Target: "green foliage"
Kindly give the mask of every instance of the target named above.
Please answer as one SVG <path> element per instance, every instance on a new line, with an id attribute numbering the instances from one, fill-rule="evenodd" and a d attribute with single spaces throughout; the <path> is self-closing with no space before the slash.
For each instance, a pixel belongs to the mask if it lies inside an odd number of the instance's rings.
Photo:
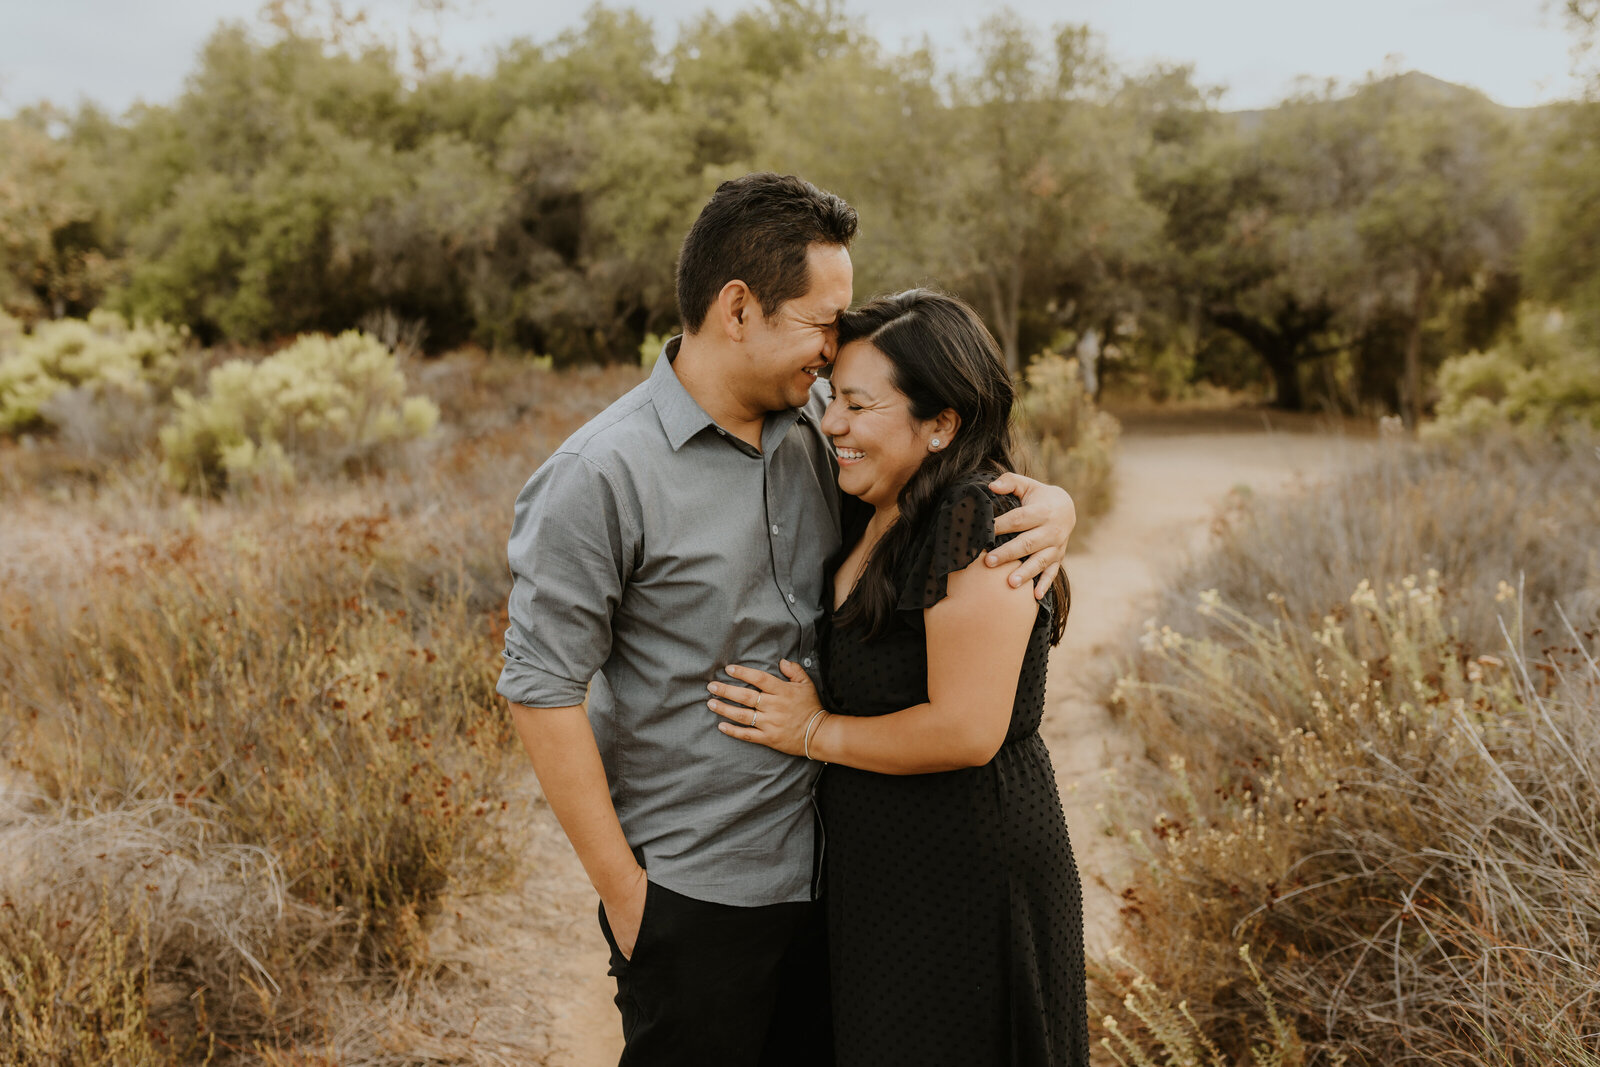
<path id="1" fill-rule="evenodd" d="M 48 110 L 0 121 L 0 312 L 12 311 L 31 319 L 85 313 L 99 301 L 110 274 L 100 216 L 103 207 L 92 186 L 93 167 L 78 146 L 55 139 L 44 132 L 51 115 Z"/>
<path id="2" fill-rule="evenodd" d="M 1370 401 L 1394 407 L 1403 393 L 1419 406 L 1423 370 L 1436 359 L 1442 334 L 1457 323 L 1488 317 L 1476 328 L 1492 332 L 1509 305 L 1497 299 L 1521 242 L 1522 214 L 1509 164 L 1519 150 L 1507 116 L 1482 96 L 1414 74 L 1376 77 L 1346 97 L 1327 92 L 1297 97 L 1262 115 L 1225 123 L 1219 115 L 1147 155 L 1140 183 L 1147 197 L 1166 207 L 1165 233 L 1171 252 L 1156 265 L 1192 300 L 1192 317 L 1234 334 L 1253 348 L 1272 374 L 1280 407 L 1306 406 L 1302 367 L 1331 356 L 1342 356 L 1353 408 Z"/>
<path id="3" fill-rule="evenodd" d="M 957 70 L 925 48 L 891 52 L 836 3 L 777 0 L 689 21 L 667 49 L 647 15 L 596 5 L 552 41 L 511 41 L 483 74 L 434 67 L 424 46 L 409 61 L 339 7 L 277 0 L 267 41 L 237 23 L 216 29 L 177 101 L 112 119 L 87 107 L 71 117 L 46 110 L 0 124 L 0 303 L 31 321 L 107 304 L 131 315 L 185 324 L 203 341 L 269 342 L 301 332 L 340 332 L 383 310 L 425 325 L 434 350 L 468 343 L 549 354 L 555 363 L 635 361 L 640 342 L 676 321 L 672 264 L 683 233 L 719 179 L 757 168 L 801 173 L 855 203 L 864 223 L 855 251 L 858 293 L 939 284 L 980 307 L 1013 368 L 1062 332 L 1128 338 L 1118 349 L 1129 382 L 1169 378 L 1174 358 L 1232 388 L 1269 370 L 1283 406 L 1394 407 L 1403 384 L 1414 409 L 1442 355 L 1488 345 L 1515 293 L 1524 165 L 1550 148 L 1528 271 L 1544 299 L 1590 305 L 1594 110 L 1572 109 L 1570 136 L 1522 141 L 1518 121 L 1477 95 L 1416 75 L 1378 76 L 1349 94 L 1307 93 L 1263 113 L 1223 115 L 1189 68 L 1119 71 L 1088 26 L 1036 27 L 1005 11 L 980 24 L 975 65 Z M 1331 357 L 1337 368 L 1310 374 L 1308 364 Z"/>
<path id="4" fill-rule="evenodd" d="M 1526 252 L 1526 268 L 1535 294 L 1568 308 L 1590 340 L 1600 339 L 1600 237 L 1600 145 L 1600 99 L 1593 99 L 1560 108 L 1549 148 L 1538 169 L 1535 183 L 1535 221 Z"/>
<path id="5" fill-rule="evenodd" d="M 1072 493 L 1081 531 L 1089 528 L 1095 518 L 1108 511 L 1113 500 L 1115 447 L 1121 428 L 1115 417 L 1098 409 L 1083 384 L 1078 361 L 1045 351 L 1029 365 L 1018 414 L 1018 431 L 1032 474 Z"/>
<path id="6" fill-rule="evenodd" d="M 294 483 L 297 467 L 352 472 L 378 467 L 394 446 L 426 436 L 438 421 L 438 408 L 428 398 L 405 395 L 406 382 L 395 358 L 378 340 L 350 330 L 336 337 L 309 335 L 258 363 L 233 359 L 211 371 L 204 398 L 177 391 L 175 419 L 160 432 L 167 476 L 179 488 L 198 493 L 248 485 L 285 486 Z"/>
<path id="7" fill-rule="evenodd" d="M 648 333 L 640 344 L 639 351 L 639 366 L 647 371 L 654 367 L 669 337 L 652 333 Z"/>
<path id="8" fill-rule="evenodd" d="M 175 387 L 183 370 L 182 354 L 187 344 L 187 332 L 159 321 L 130 323 L 114 312 L 94 311 L 87 320 L 63 320 L 40 323 L 31 335 L 21 336 L 12 331 L 9 342 L 4 324 L 0 322 L 0 432 L 14 433 L 42 428 L 51 424 L 47 411 L 50 401 L 66 389 L 84 389 L 96 400 L 116 393 L 150 399 L 164 398 Z"/>
<path id="9" fill-rule="evenodd" d="M 1600 432 L 1600 352 L 1581 343 L 1559 313 L 1530 307 L 1523 312 L 1516 332 L 1490 351 L 1472 353 L 1447 360 L 1439 370 L 1436 420 L 1424 428 L 1430 437 L 1475 436 L 1508 428 L 1536 434 L 1558 434 L 1574 428 Z"/>

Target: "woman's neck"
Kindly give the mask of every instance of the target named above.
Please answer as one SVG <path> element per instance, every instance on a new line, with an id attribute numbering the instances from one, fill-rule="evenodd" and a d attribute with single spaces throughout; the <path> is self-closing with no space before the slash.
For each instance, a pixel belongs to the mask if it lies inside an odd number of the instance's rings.
<path id="1" fill-rule="evenodd" d="M 893 526 L 899 515 L 897 503 L 877 507 L 873 515 L 869 520 L 863 535 L 863 539 L 869 546 L 874 544 Z"/>

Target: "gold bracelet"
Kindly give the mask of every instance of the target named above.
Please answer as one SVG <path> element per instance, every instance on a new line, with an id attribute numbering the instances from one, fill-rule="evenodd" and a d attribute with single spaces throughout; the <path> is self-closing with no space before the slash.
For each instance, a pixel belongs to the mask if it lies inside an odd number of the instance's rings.
<path id="1" fill-rule="evenodd" d="M 815 727 L 819 725 L 818 721 L 819 717 L 825 716 L 831 714 L 821 707 L 813 714 L 808 722 L 805 732 L 804 745 L 805 755 L 808 760 L 812 760 L 809 750 L 810 741 Z"/>

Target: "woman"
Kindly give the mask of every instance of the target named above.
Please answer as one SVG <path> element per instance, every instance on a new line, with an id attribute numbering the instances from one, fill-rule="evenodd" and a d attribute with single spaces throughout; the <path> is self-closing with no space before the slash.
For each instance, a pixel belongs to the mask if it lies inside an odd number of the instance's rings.
<path id="1" fill-rule="evenodd" d="M 817 788 L 823 823 L 836 1050 L 839 1064 L 1087 1065 L 1088 1057 L 1080 887 L 1048 753 L 1039 735 L 1048 647 L 1059 640 L 1069 601 L 1064 577 L 1041 602 L 980 559 L 996 542 L 993 517 L 1012 503 L 984 485 L 1013 466 L 1008 422 L 1015 392 L 996 345 L 973 311 L 957 299 L 924 289 L 874 301 L 844 317 L 823 430 L 834 439 L 841 489 L 870 505 L 846 533 L 832 581 L 834 611 L 823 636 L 824 691 L 820 696 L 797 664 L 780 664 L 786 679 L 735 665 L 726 671 L 747 686 L 709 685 L 724 734 L 828 763 Z"/>

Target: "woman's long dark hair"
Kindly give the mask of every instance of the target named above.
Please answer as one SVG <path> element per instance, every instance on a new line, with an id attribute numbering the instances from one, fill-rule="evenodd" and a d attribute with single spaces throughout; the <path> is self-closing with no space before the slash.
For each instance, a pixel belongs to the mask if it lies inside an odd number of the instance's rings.
<path id="1" fill-rule="evenodd" d="M 949 446 L 929 454 L 898 495 L 898 518 L 875 547 L 839 620 L 841 625 L 864 620 L 871 635 L 881 634 L 896 608 L 898 596 L 892 577 L 914 534 L 931 520 L 940 495 L 951 486 L 974 480 L 987 481 L 1015 468 L 1010 416 L 1017 395 L 998 346 L 975 312 L 958 298 L 928 289 L 914 289 L 891 296 L 880 297 L 840 317 L 839 349 L 854 341 L 868 341 L 891 362 L 893 386 L 909 399 L 911 417 L 925 422 L 948 408 L 960 417 L 960 426 Z M 1050 637 L 1052 646 L 1060 641 L 1070 603 L 1070 590 L 1064 571 L 1059 571 L 1054 581 L 1055 605 Z"/>

